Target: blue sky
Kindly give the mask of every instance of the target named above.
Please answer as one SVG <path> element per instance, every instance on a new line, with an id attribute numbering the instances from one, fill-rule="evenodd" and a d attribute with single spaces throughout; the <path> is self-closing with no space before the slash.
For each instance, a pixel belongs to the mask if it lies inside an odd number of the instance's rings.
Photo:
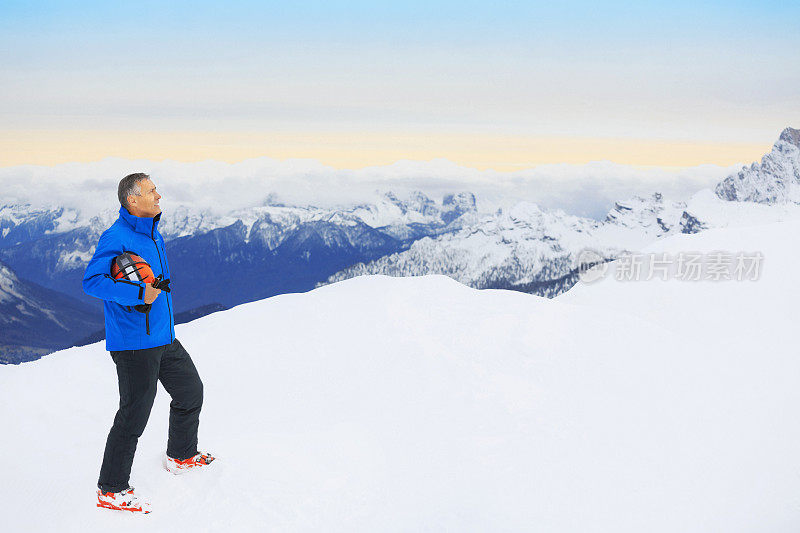
<path id="1" fill-rule="evenodd" d="M 544 45 L 554 41 L 561 45 L 594 46 L 601 48 L 613 44 L 659 46 L 659 40 L 688 40 L 691 45 L 702 44 L 765 41 L 780 43 L 782 37 L 797 44 L 796 25 L 800 10 L 796 2 L 547 2 L 336 2 L 181 2 L 69 2 L 4 1 L 0 8 L 4 41 L 18 41 L 31 45 L 40 38 L 80 37 L 87 42 L 143 36 L 162 44 L 174 43 L 183 38 L 205 36 L 255 43 L 334 41 L 362 44 L 381 43 L 401 44 L 410 39 L 431 43 L 480 43 Z"/>
<path id="2" fill-rule="evenodd" d="M 331 152 L 350 154 L 336 164 L 359 165 L 401 158 L 445 157 L 478 167 L 509 168 L 561 160 L 574 153 L 573 163 L 595 159 L 601 148 L 617 163 L 647 164 L 650 152 L 653 165 L 724 164 L 747 160 L 769 146 L 784 126 L 800 124 L 800 3 L 756 2 L 638 2 L 497 2 L 224 2 L 5 2 L 0 7 L 0 165 L 91 159 L 105 156 L 200 158 L 202 154 L 186 150 L 186 144 L 206 146 L 209 158 L 235 160 L 254 156 L 332 158 Z M 464 135 L 485 150 L 471 162 L 468 156 L 481 150 L 456 147 Z M 183 137 L 170 151 L 164 139 Z M 81 137 L 80 149 L 64 140 L 69 137 Z"/>

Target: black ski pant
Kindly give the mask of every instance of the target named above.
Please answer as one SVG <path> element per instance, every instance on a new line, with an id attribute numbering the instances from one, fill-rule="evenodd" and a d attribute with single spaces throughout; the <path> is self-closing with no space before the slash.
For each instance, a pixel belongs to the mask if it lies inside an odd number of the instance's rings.
<path id="1" fill-rule="evenodd" d="M 112 351 L 111 356 L 117 368 L 120 398 L 119 407 L 107 439 L 98 485 L 101 490 L 115 492 L 127 489 L 134 456 L 139 438 L 145 429 L 155 398 L 159 379 L 171 397 L 167 451 L 167 455 L 176 459 L 186 459 L 196 454 L 199 417 L 203 399 L 203 385 L 191 358 L 176 338 L 170 345 L 138 350 Z"/>

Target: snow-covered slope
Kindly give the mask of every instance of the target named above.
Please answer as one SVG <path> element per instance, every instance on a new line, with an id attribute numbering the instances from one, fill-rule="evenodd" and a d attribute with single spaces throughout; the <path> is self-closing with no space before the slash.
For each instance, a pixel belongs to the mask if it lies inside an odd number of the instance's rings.
<path id="1" fill-rule="evenodd" d="M 681 225 L 686 227 L 686 217 L 701 225 L 701 229 L 737 227 L 744 227 L 800 219 L 800 204 L 792 203 L 769 204 L 746 201 L 742 202 L 728 201 L 721 199 L 710 190 L 705 189 L 692 196 L 686 205 Z M 696 233 L 696 231 L 682 231 L 686 233 Z"/>
<path id="2" fill-rule="evenodd" d="M 800 494 L 800 420 L 793 406 L 800 405 L 800 363 L 792 335 L 800 289 L 792 280 L 800 255 L 792 244 L 800 237 L 800 223 L 790 222 L 753 228 L 716 230 L 663 239 L 654 250 L 761 250 L 766 258 L 759 282 L 605 282 L 578 287 L 554 301 L 511 291 L 475 291 L 442 276 L 415 278 L 360 277 L 303 294 L 283 295 L 221 312 L 178 327 L 177 334 L 192 355 L 206 385 L 199 443 L 220 457 L 208 471 L 173 478 L 159 467 L 166 437 L 169 397 L 160 390 L 148 428 L 139 443 L 132 479 L 137 491 L 150 497 L 155 510 L 148 516 L 123 516 L 94 507 L 93 493 L 105 438 L 116 407 L 116 374 L 102 343 L 55 353 L 41 361 L 0 370 L 0 467 L 5 481 L 0 488 L 6 528 L 31 531 L 141 530 L 242 531 L 458 531 L 621 532 L 797 531 L 800 525 L 796 494 Z"/>
<path id="3" fill-rule="evenodd" d="M 625 201 L 617 202 L 604 221 L 606 227 L 619 226 L 641 234 L 640 242 L 649 244 L 661 237 L 685 233 L 697 233 L 709 228 L 742 227 L 789 220 L 800 219 L 800 204 L 786 202 L 773 204 L 759 203 L 747 201 L 729 201 L 721 198 L 708 188 L 695 193 L 687 202 L 667 201 L 659 192 L 647 197 L 636 196 Z"/>

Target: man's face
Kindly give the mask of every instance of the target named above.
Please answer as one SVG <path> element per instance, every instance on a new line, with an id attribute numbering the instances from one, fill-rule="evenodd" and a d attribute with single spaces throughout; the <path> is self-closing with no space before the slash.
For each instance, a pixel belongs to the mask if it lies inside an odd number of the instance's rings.
<path id="1" fill-rule="evenodd" d="M 140 217 L 152 218 L 161 213 L 159 202 L 161 195 L 156 191 L 156 187 L 149 178 L 138 182 L 141 189 L 141 194 L 137 196 L 128 196 L 128 202 L 130 207 L 130 211 L 132 215 Z"/>

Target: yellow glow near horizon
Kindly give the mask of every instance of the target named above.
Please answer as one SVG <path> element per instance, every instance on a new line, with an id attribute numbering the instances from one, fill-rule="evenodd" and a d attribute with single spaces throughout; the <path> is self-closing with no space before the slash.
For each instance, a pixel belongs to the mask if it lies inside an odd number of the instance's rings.
<path id="1" fill-rule="evenodd" d="M 50 130 L 22 131 L 0 130 L 0 167 L 28 164 L 39 165 L 94 161 L 109 157 L 156 160 L 168 159 L 189 162 L 213 159 L 232 163 L 251 158 L 266 156 L 277 159 L 299 158 L 316 160 L 336 168 L 357 168 L 390 164 L 402 159 L 421 160 L 444 158 L 466 167 L 511 171 L 552 163 L 582 164 L 599 160 L 609 160 L 616 163 L 643 166 L 684 167 L 705 164 L 729 165 L 759 160 L 770 149 L 769 145 L 745 143 L 698 142 L 642 139 L 547 137 L 477 134 L 354 133 L 350 132 L 279 133 L 170 131 L 56 131 Z"/>

